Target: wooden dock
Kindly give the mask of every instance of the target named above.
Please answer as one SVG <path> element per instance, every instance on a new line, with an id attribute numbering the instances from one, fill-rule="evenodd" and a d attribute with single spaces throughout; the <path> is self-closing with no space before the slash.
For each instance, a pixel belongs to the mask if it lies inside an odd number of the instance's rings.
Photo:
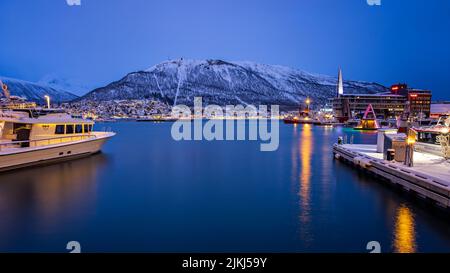
<path id="1" fill-rule="evenodd" d="M 445 208 L 450 208 L 450 162 L 440 159 L 436 156 L 415 152 L 414 158 L 417 159 L 417 166 L 413 167 L 407 167 L 401 163 L 384 160 L 382 154 L 376 152 L 376 145 L 364 145 L 342 144 L 344 145 L 335 144 L 333 148 L 333 153 L 336 159 L 346 162 L 358 168 L 363 169 L 378 176 L 395 185 L 400 185 L 408 191 L 411 191 Z"/>

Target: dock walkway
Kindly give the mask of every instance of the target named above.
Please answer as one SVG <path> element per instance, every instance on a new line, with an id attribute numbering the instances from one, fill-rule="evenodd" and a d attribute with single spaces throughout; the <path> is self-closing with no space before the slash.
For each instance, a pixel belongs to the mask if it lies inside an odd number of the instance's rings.
<path id="1" fill-rule="evenodd" d="M 335 144 L 333 148 L 333 152 L 336 158 L 347 162 L 355 166 L 357 166 L 377 175 L 394 184 L 398 184 L 405 188 L 429 199 L 444 207 L 450 208 L 450 162 L 439 156 L 417 152 L 414 153 L 414 167 L 406 167 L 403 163 L 395 162 L 391 162 L 383 159 L 383 154 L 376 152 L 376 145 L 367 145 L 345 144 L 341 145 Z"/>

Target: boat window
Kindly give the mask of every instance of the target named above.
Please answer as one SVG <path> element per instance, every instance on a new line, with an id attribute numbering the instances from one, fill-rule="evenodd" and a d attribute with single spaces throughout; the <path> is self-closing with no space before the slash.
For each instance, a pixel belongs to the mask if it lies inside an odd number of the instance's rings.
<path id="1" fill-rule="evenodd" d="M 72 124 L 70 125 L 66 125 L 66 134 L 73 134 L 74 132 L 74 125 Z"/>
<path id="2" fill-rule="evenodd" d="M 81 124 L 77 124 L 76 126 L 75 124 L 75 133 L 79 134 L 82 133 L 83 133 L 83 129 Z"/>
<path id="3" fill-rule="evenodd" d="M 89 129 L 88 124 L 84 124 L 84 133 L 88 133 L 89 131 Z"/>
<path id="4" fill-rule="evenodd" d="M 55 134 L 64 134 L 64 125 L 56 125 Z"/>
<path id="5" fill-rule="evenodd" d="M 427 132 L 420 132 L 418 136 L 419 143 L 420 142 L 434 144 L 438 144 L 437 137 L 439 134 Z"/>
<path id="6" fill-rule="evenodd" d="M 91 124 L 89 124 L 89 132 L 91 132 L 93 128 L 93 125 Z"/>

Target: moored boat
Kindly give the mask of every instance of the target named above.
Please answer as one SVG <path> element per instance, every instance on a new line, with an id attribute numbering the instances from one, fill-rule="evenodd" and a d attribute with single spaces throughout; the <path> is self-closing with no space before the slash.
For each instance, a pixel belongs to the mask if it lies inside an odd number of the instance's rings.
<path id="1" fill-rule="evenodd" d="M 441 156 L 448 158 L 450 157 L 450 116 L 446 116 L 440 118 L 436 125 L 429 126 L 415 127 L 412 128 L 416 135 L 415 149 L 422 152 L 429 153 Z"/>
<path id="2" fill-rule="evenodd" d="M 4 171 L 34 165 L 46 164 L 53 162 L 72 159 L 93 154 L 99 152 L 106 141 L 116 134 L 112 132 L 99 132 L 93 130 L 94 122 L 90 120 L 74 118 L 60 109 L 45 109 L 39 108 L 27 109 L 5 108 L 0 111 L 0 171 Z"/>
<path id="3" fill-rule="evenodd" d="M 287 117 L 289 118 L 284 118 L 283 121 L 286 124 L 314 124 L 315 120 L 312 119 L 307 117 L 301 117 L 303 118 L 295 117 Z"/>

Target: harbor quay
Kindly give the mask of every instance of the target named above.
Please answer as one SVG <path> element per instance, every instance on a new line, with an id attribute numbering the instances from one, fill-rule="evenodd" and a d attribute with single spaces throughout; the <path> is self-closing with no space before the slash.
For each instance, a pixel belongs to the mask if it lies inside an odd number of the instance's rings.
<path id="1" fill-rule="evenodd" d="M 363 170 L 380 178 L 380 181 L 386 181 L 391 184 L 397 185 L 410 192 L 427 199 L 436 204 L 447 209 L 450 207 L 450 162 L 439 156 L 428 153 L 420 152 L 415 151 L 413 157 L 415 166 L 409 167 L 400 162 L 384 160 L 383 153 L 377 152 L 377 145 L 347 144 L 334 144 L 333 149 L 334 157 L 351 165 L 357 169 Z"/>

